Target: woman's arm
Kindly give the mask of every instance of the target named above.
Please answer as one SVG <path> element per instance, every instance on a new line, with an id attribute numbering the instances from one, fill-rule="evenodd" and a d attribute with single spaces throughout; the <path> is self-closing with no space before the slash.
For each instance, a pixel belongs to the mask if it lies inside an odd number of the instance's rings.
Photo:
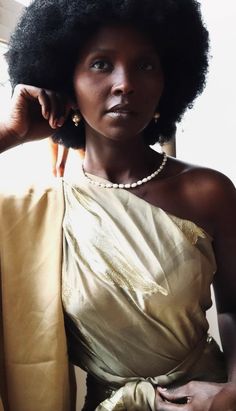
<path id="1" fill-rule="evenodd" d="M 0 153 L 1 153 L 10 148 L 17 146 L 19 143 L 16 136 L 9 131 L 4 123 L 0 123 Z"/>
<path id="2" fill-rule="evenodd" d="M 202 208 L 201 213 L 205 215 L 208 222 L 212 221 L 213 233 L 213 243 L 217 266 L 217 270 L 214 280 L 214 287 L 218 316 L 220 334 L 228 370 L 228 382 L 220 384 L 208 382 L 193 381 L 181 387 L 171 390 L 167 390 L 157 389 L 157 393 L 156 410 L 162 411 L 236 411 L 236 189 L 230 180 L 222 174 L 215 172 L 210 172 L 208 177 L 206 173 L 199 182 L 198 189 L 198 196 L 201 200 L 198 208 Z M 184 404 L 177 404 L 182 401 Z"/>
<path id="3" fill-rule="evenodd" d="M 214 244 L 217 266 L 217 272 L 214 281 L 214 288 L 216 299 L 216 303 L 218 315 L 219 329 L 224 353 L 226 357 L 228 372 L 228 379 L 235 384 L 235 393 L 236 391 L 236 191 L 232 183 L 226 178 L 225 182 L 216 199 L 218 206 L 216 210 L 217 221 L 214 239 Z"/>

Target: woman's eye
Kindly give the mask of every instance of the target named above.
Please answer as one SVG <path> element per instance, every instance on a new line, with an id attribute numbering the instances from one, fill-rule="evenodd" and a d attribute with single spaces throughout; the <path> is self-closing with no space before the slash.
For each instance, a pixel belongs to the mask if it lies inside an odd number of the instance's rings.
<path id="1" fill-rule="evenodd" d="M 102 60 L 98 60 L 94 62 L 91 65 L 92 68 L 96 70 L 102 70 L 100 71 L 108 70 L 110 68 L 110 64 L 107 62 Z"/>
<path id="2" fill-rule="evenodd" d="M 142 62 L 144 63 L 140 63 L 139 66 L 140 69 L 146 71 L 150 71 L 154 69 L 154 64 L 149 62 Z"/>

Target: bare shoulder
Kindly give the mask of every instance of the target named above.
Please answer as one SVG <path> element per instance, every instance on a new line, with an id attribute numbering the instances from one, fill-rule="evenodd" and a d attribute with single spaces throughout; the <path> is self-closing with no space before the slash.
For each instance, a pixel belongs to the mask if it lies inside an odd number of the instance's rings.
<path id="1" fill-rule="evenodd" d="M 227 197 L 235 194 L 235 188 L 231 180 L 224 174 L 216 170 L 204 167 L 194 166 L 188 166 L 184 172 L 185 174 L 184 178 L 187 185 L 193 189 L 193 193 L 198 197 L 203 195 L 206 196 L 206 201 L 213 201 L 217 200 L 217 203 L 224 201 Z M 194 199 L 197 200 L 197 198 Z"/>
<path id="2" fill-rule="evenodd" d="M 235 187 L 232 181 L 224 174 L 216 170 L 209 168 L 191 164 L 183 162 L 179 160 L 173 158 L 169 158 L 169 168 L 168 177 L 175 177 L 177 181 L 185 192 L 191 196 L 197 202 L 199 197 L 203 201 L 202 195 L 204 195 L 205 200 L 208 201 L 218 200 L 220 202 L 235 196 Z"/>
<path id="3" fill-rule="evenodd" d="M 194 220 L 201 222 L 211 222 L 214 227 L 213 232 L 218 225 L 220 227 L 226 223 L 236 221 L 236 190 L 232 181 L 224 174 L 216 170 L 210 168 L 189 164 L 169 157 L 169 172 L 167 178 L 174 182 L 176 189 L 182 200 L 182 204 L 185 203 L 188 210 L 192 210 Z"/>

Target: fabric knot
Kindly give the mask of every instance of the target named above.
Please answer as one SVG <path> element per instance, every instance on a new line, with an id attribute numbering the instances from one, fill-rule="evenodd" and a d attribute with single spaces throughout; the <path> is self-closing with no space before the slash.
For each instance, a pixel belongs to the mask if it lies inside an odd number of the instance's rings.
<path id="1" fill-rule="evenodd" d="M 96 409 L 96 411 L 124 411 L 128 410 L 131 411 L 155 411 L 155 388 L 152 382 L 148 380 L 137 380 L 130 382 L 126 383 L 125 385 L 114 392 L 112 396 L 101 403 Z"/>

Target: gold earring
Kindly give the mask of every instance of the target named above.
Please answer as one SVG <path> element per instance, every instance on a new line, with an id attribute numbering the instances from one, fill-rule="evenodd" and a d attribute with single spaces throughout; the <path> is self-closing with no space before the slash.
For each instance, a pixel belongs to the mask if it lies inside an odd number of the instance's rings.
<path id="1" fill-rule="evenodd" d="M 154 121 L 156 125 L 158 121 L 158 120 L 160 117 L 160 113 L 156 112 L 158 113 L 155 113 L 153 119 L 154 117 Z"/>
<path id="2" fill-rule="evenodd" d="M 81 115 L 77 112 L 75 112 L 72 116 L 72 120 L 75 126 L 78 127 L 79 124 L 82 118 Z"/>

